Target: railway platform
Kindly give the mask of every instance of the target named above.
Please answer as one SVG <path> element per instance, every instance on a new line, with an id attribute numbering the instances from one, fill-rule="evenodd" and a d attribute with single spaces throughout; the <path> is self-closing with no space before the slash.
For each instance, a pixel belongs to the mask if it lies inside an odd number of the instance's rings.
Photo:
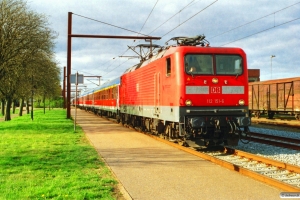
<path id="1" fill-rule="evenodd" d="M 281 190 L 250 178 L 190 154 L 182 151 L 145 135 L 89 113 L 82 110 L 77 109 L 76 123 L 81 126 L 88 139 L 106 163 L 120 184 L 120 189 L 124 196 L 124 199 L 150 200 L 154 199 L 167 200 L 183 200 L 187 199 L 191 200 L 232 199 L 236 200 L 245 199 L 253 200 L 264 199 L 280 199 Z M 72 109 L 72 114 L 74 118 L 74 109 Z"/>

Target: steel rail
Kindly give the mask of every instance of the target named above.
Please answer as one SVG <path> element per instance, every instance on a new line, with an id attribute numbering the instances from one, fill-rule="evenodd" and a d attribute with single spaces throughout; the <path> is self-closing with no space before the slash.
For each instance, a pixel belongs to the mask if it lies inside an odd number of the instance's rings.
<path id="1" fill-rule="evenodd" d="M 300 139 L 292 138 L 285 137 L 272 135 L 265 134 L 252 132 L 249 132 L 250 137 L 251 136 L 255 136 L 267 138 L 279 140 L 283 141 L 288 142 L 299 144 L 300 144 Z"/>
<path id="2" fill-rule="evenodd" d="M 249 153 L 239 150 L 237 150 L 232 148 L 226 147 L 224 152 L 230 154 L 238 155 L 238 156 L 247 158 L 251 160 L 253 160 L 264 163 L 270 165 L 280 168 L 288 170 L 291 172 L 299 173 L 300 175 L 300 167 L 279 161 L 271 159 L 257 155 Z M 300 191 L 300 188 L 299 189 Z"/>
<path id="3" fill-rule="evenodd" d="M 252 141 L 265 144 L 281 147 L 286 148 L 297 150 L 300 150 L 300 141 L 299 139 L 276 136 L 264 134 L 251 132 L 249 134 L 250 139 L 248 140 Z M 269 139 L 274 139 L 272 140 Z M 273 140 L 278 140 L 276 141 Z M 285 142 L 290 142 L 288 143 Z M 246 139 L 245 137 L 244 139 Z M 266 138 L 268 139 L 265 139 Z M 291 144 L 292 143 L 294 144 Z"/>

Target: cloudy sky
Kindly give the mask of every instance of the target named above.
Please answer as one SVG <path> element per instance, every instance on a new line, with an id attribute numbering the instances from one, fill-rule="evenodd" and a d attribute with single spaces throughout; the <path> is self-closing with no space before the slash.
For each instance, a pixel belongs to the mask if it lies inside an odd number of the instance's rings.
<path id="1" fill-rule="evenodd" d="M 193 36 L 201 34 L 205 35 L 211 46 L 236 47 L 242 47 L 247 55 L 249 69 L 260 69 L 261 80 L 265 80 L 300 76 L 300 0 L 262 0 L 258 1 L 248 0 L 118 0 L 90 0 L 86 1 L 78 0 L 53 0 L 49 1 L 39 0 L 27 0 L 29 8 L 48 17 L 50 25 L 59 35 L 56 41 L 55 57 L 62 69 L 67 65 L 67 41 L 68 11 L 73 13 L 72 33 L 77 34 L 135 36 L 139 33 L 162 38 L 154 44 L 164 45 L 166 41 L 175 36 Z M 102 76 L 101 83 L 119 76 L 129 67 L 139 62 L 139 60 L 121 56 L 137 56 L 133 51 L 128 50 L 128 46 L 134 46 L 146 42 L 142 40 L 101 39 L 83 38 L 72 38 L 72 74 L 77 72 L 86 76 Z M 85 78 L 85 84 L 89 87 L 94 87 L 98 81 Z M 271 60 L 271 54 L 275 56 Z"/>

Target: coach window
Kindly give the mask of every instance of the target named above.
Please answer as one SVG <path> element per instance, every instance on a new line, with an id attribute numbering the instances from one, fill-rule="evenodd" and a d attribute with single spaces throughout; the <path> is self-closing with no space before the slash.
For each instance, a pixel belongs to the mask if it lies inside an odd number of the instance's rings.
<path id="1" fill-rule="evenodd" d="M 169 77 L 171 73 L 171 58 L 167 58 L 166 61 L 166 76 L 168 76 Z"/>
<path id="2" fill-rule="evenodd" d="M 241 75 L 243 71 L 242 64 L 242 57 L 238 55 L 216 55 L 216 70 L 217 74 L 236 75 Z"/>

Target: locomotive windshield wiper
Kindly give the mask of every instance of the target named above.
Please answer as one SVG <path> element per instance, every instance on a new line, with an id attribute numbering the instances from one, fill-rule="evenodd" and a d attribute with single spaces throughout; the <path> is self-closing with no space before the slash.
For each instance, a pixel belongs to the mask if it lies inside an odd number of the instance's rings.
<path id="1" fill-rule="evenodd" d="M 192 78 L 194 78 L 194 74 L 192 71 L 188 73 L 192 75 Z"/>

